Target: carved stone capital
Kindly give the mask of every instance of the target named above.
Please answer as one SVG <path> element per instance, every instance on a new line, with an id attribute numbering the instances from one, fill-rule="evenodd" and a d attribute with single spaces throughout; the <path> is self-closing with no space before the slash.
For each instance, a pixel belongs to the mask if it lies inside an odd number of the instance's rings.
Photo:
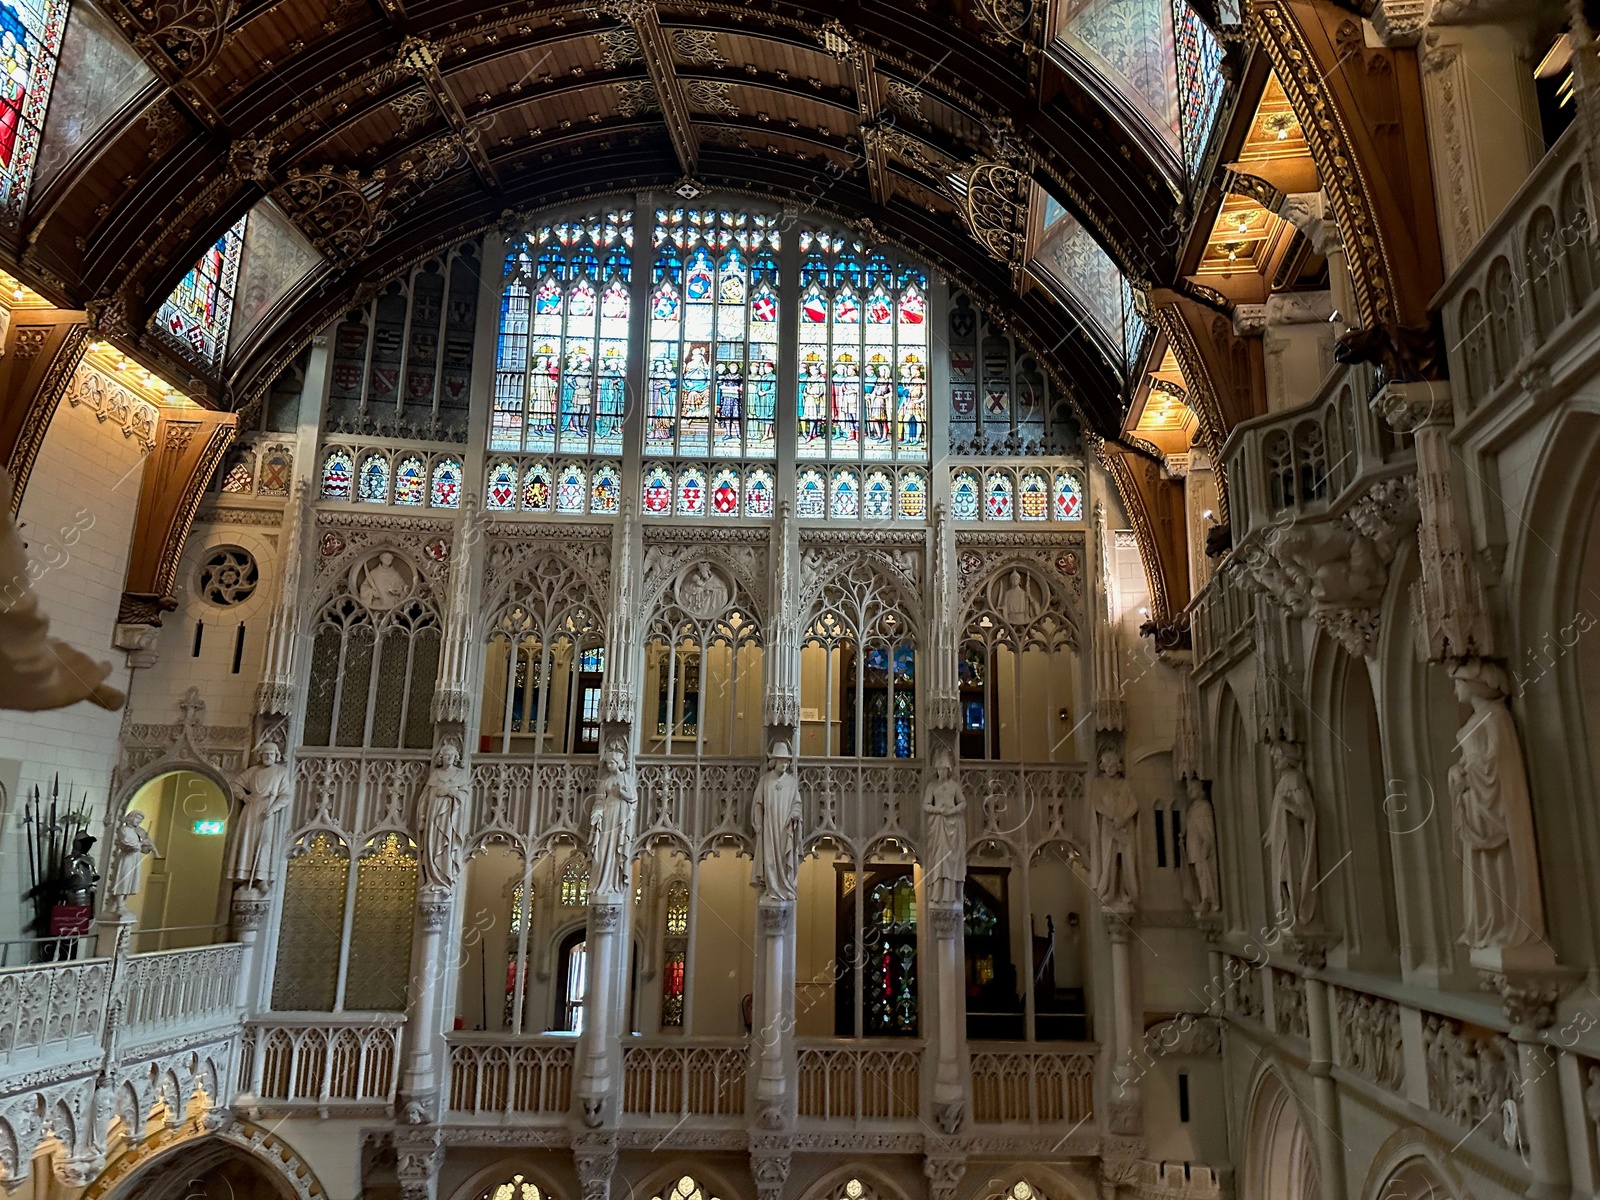
<path id="1" fill-rule="evenodd" d="M 787 1138 L 780 1144 L 770 1144 L 759 1147 L 752 1143 L 750 1154 L 751 1171 L 760 1200 L 780 1200 L 791 1168 L 791 1157 Z M 765 1139 L 771 1143 L 777 1143 L 779 1139 Z"/>
<path id="2" fill-rule="evenodd" d="M 1237 304 L 1234 309 L 1233 326 L 1235 334 L 1241 336 L 1251 336 L 1263 334 L 1268 324 L 1268 310 L 1266 304 Z"/>
<path id="3" fill-rule="evenodd" d="M 128 657 L 128 665 L 135 669 L 153 667 L 158 660 L 158 653 L 155 648 L 160 626 L 158 617 L 154 622 L 141 621 L 117 622 L 111 642 L 114 648 L 124 651 Z"/>
<path id="4" fill-rule="evenodd" d="M 759 926 L 762 933 L 769 936 L 780 934 L 793 929 L 794 904 L 790 902 L 763 900 L 758 905 Z"/>
<path id="5" fill-rule="evenodd" d="M 397 1131 L 395 1138 L 396 1170 L 403 1200 L 435 1200 L 439 1175 L 444 1155 L 442 1143 L 437 1129 L 401 1126 Z"/>
<path id="6" fill-rule="evenodd" d="M 621 904 L 592 904 L 589 911 L 590 930 L 597 933 L 612 933 L 621 928 L 622 908 Z"/>
<path id="7" fill-rule="evenodd" d="M 1482 989 L 1499 993 L 1504 1014 L 1514 1027 L 1513 1032 L 1544 1030 L 1555 1023 L 1557 1006 L 1562 998 L 1580 979 L 1579 972 L 1567 970 L 1533 971 L 1506 970 L 1502 971 L 1480 971 Z"/>
<path id="8" fill-rule="evenodd" d="M 929 911 L 930 924 L 935 936 L 944 939 L 952 939 L 961 935 L 963 927 L 963 911 L 959 906 L 930 906 Z"/>
<path id="9" fill-rule="evenodd" d="M 618 1153 L 614 1135 L 583 1134 L 574 1140 L 573 1153 L 577 1173 L 584 1200 L 609 1200 L 612 1179 L 617 1163 Z"/>
<path id="10" fill-rule="evenodd" d="M 446 928 L 452 907 L 450 889 L 435 885 L 427 885 L 419 889 L 417 911 L 419 921 L 423 930 L 429 933 L 438 933 Z"/>
<path id="11" fill-rule="evenodd" d="M 967 1163 L 965 1155 L 940 1154 L 930 1153 L 925 1156 L 923 1166 L 924 1174 L 928 1181 L 930 1200 L 954 1200 L 965 1172 Z"/>

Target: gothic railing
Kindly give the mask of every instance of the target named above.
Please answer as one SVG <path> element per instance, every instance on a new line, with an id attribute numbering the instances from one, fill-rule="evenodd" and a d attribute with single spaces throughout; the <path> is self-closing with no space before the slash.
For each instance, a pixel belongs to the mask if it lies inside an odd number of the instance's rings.
<path id="1" fill-rule="evenodd" d="M 240 1074 L 240 1087 L 257 1102 L 275 1109 L 313 1108 L 321 1112 L 354 1108 L 382 1108 L 393 1104 L 398 1079 L 401 1030 L 405 1019 L 397 1013 L 273 1015 L 247 1025 Z"/>
<path id="2" fill-rule="evenodd" d="M 1309 403 L 1289 411 L 1267 414 L 1236 425 L 1223 451 L 1230 488 L 1232 536 L 1236 557 L 1253 534 L 1259 539 L 1303 519 L 1341 511 L 1360 493 L 1387 476 L 1405 473 L 1413 459 L 1408 439 L 1383 422 L 1370 408 L 1374 377 L 1373 368 L 1355 363 L 1335 369 Z"/>
<path id="3" fill-rule="evenodd" d="M 131 1043 L 155 1040 L 188 1029 L 225 1027 L 240 1021 L 239 974 L 243 960 L 243 945 L 231 943 L 133 955 L 128 960 L 117 990 L 124 1003 L 124 1040 Z"/>
<path id="4" fill-rule="evenodd" d="M 921 797 L 925 779 L 921 761 L 808 758 L 800 760 L 798 776 L 803 804 L 803 839 L 808 846 L 829 839 L 847 853 L 865 854 L 888 841 L 915 852 L 921 842 Z M 720 845 L 751 846 L 750 803 L 764 764 L 754 759 L 671 759 L 659 756 L 638 757 L 638 839 L 643 845 L 670 841 L 701 855 Z M 593 756 L 545 759 L 537 764 L 496 755 L 478 755 L 473 764 L 472 839 L 501 835 L 516 839 L 538 853 L 557 841 L 580 841 L 586 836 L 587 806 L 594 790 L 596 766 Z M 1048 843 L 1084 844 L 1083 764 L 962 763 L 970 838 L 1010 842 L 1031 852 Z"/>
<path id="5" fill-rule="evenodd" d="M 1247 643 L 1254 623 L 1253 593 L 1242 564 L 1229 558 L 1214 574 L 1190 604 L 1188 612 L 1196 666 L 1204 666 L 1242 635 Z"/>
<path id="6" fill-rule="evenodd" d="M 896 1040 L 892 1042 L 861 1042 L 844 1045 L 798 1042 L 798 1116 L 828 1120 L 879 1121 L 915 1120 L 919 1115 L 922 1042 Z"/>
<path id="7" fill-rule="evenodd" d="M 295 767 L 296 790 L 293 825 L 296 830 L 315 827 L 337 830 L 353 846 L 381 827 L 406 828 L 412 823 L 416 800 L 430 768 L 428 752 L 387 749 L 317 749 L 297 751 Z"/>
<path id="8" fill-rule="evenodd" d="M 100 1081 L 106 1081 L 124 1127 L 142 1131 L 158 1120 L 177 1124 L 194 1104 L 225 1107 L 233 1103 L 241 1018 L 236 1002 L 242 947 L 229 945 L 52 963 L 0 970 L 0 1099 L 10 1118 L 0 1162 L 0 1188 L 9 1194 L 25 1183 L 41 1151 L 52 1150 L 58 1171 L 90 1177 L 104 1165 L 108 1122 L 90 1119 Z M 113 988 L 123 1007 L 120 1021 L 112 1018 Z"/>
<path id="9" fill-rule="evenodd" d="M 572 1038 L 506 1039 L 484 1034 L 448 1035 L 449 1057 L 448 1111 L 454 1115 L 507 1117 L 513 1114 L 566 1114 L 570 1108 L 576 1044 Z"/>
<path id="10" fill-rule="evenodd" d="M 1006 843 L 1024 860 L 1047 846 L 1087 848 L 1088 820 L 1085 799 L 1086 766 L 1081 763 L 1051 764 L 1012 764 L 996 762 L 962 762 L 960 770 L 965 797 L 969 844 Z"/>
<path id="11" fill-rule="evenodd" d="M 749 1046 L 743 1038 L 735 1043 L 709 1042 L 626 1045 L 624 1049 L 623 1112 L 641 1116 L 744 1117 L 746 1100 L 746 1078 L 750 1070 Z"/>
<path id="12" fill-rule="evenodd" d="M 1600 248 L 1586 182 L 1596 150 L 1584 137 L 1584 119 L 1574 121 L 1443 286 L 1435 301 L 1442 317 L 1458 414 L 1476 411 L 1503 391 L 1537 393 L 1547 389 L 1551 370 L 1595 309 L 1600 282 Z"/>
<path id="13" fill-rule="evenodd" d="M 101 1049 L 112 968 L 110 959 L 98 958 L 75 962 L 44 964 L 0 970 L 0 1076 L 12 1077 L 36 1074 L 89 1057 L 98 1059 Z M 0 1083 L 0 1092 L 12 1090 Z"/>
<path id="14" fill-rule="evenodd" d="M 1093 1050 L 1047 1051 L 1020 1048 L 1015 1050 L 998 1049 L 972 1053 L 970 1066 L 973 1120 L 981 1124 L 1039 1124 L 1080 1123 L 1093 1116 L 1094 1060 Z"/>

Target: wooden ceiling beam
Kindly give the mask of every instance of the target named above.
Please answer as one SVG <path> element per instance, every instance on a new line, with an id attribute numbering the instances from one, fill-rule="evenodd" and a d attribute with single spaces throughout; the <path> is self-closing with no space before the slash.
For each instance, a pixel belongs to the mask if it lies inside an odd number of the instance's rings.
<path id="1" fill-rule="evenodd" d="M 438 52 L 433 44 L 422 38 L 408 36 L 402 45 L 397 66 L 397 72 L 412 74 L 417 77 L 431 96 L 440 113 L 461 145 L 462 149 L 484 186 L 492 192 L 501 191 L 501 183 L 488 156 L 481 131 L 467 116 L 451 90 L 438 64 Z"/>
<path id="2" fill-rule="evenodd" d="M 699 145 L 685 88 L 677 73 L 670 42 L 661 24 L 654 0 L 618 0 L 604 11 L 629 25 L 636 37 L 654 88 L 673 148 L 684 175 L 691 178 L 697 173 Z"/>

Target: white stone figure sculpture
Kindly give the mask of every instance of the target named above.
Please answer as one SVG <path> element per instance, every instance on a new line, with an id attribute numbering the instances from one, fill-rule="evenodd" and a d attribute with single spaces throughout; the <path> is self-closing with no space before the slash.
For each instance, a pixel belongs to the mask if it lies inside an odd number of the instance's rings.
<path id="1" fill-rule="evenodd" d="M 633 770 L 625 744 L 619 739 L 612 739 L 601 762 L 597 789 L 590 813 L 590 853 L 593 892 L 596 897 L 616 897 L 626 894 L 629 851 L 637 793 Z"/>
<path id="2" fill-rule="evenodd" d="M 963 904 L 967 857 L 965 802 L 962 788 L 949 748 L 942 747 L 934 752 L 934 773 L 925 786 L 923 797 L 926 832 L 926 858 L 924 866 L 925 894 L 929 904 L 958 905 Z"/>
<path id="3" fill-rule="evenodd" d="M 459 752 L 454 744 L 446 742 L 439 751 L 425 783 L 420 801 L 419 824 L 421 832 L 421 872 L 424 883 L 445 888 L 452 887 L 459 873 L 465 847 L 462 816 L 470 804 L 471 782 L 470 771 L 462 765 Z"/>
<path id="4" fill-rule="evenodd" d="M 756 783 L 751 816 L 758 844 L 752 884 L 763 892 L 763 898 L 790 903 L 796 899 L 801 819 L 801 800 L 798 781 L 787 741 L 778 740 L 769 752 L 768 767 Z"/>
<path id="5" fill-rule="evenodd" d="M 229 864 L 229 877 L 232 881 L 249 885 L 270 882 L 270 850 L 268 846 L 269 830 L 278 814 L 288 809 L 292 799 L 293 786 L 290 770 L 281 763 L 281 753 L 276 743 L 264 742 L 256 746 L 255 762 L 233 778 L 233 788 L 240 805 Z"/>
<path id="6" fill-rule="evenodd" d="M 1311 925 L 1316 915 L 1317 851 L 1317 819 L 1314 802 L 1302 767 L 1303 751 L 1292 742 L 1277 741 L 1272 744 L 1271 757 L 1276 778 L 1272 811 L 1267 838 L 1272 852 L 1275 905 L 1274 919 L 1288 921 L 1292 928 Z"/>
<path id="7" fill-rule="evenodd" d="M 1002 596 L 1002 616 L 1006 621 L 1014 626 L 1026 625 L 1032 617 L 1033 601 L 1019 571 L 1013 570 L 1010 574 L 1008 584 Z"/>
<path id="8" fill-rule="evenodd" d="M 40 571 L 50 568 L 52 554 L 63 556 L 67 552 L 54 542 L 39 548 L 40 560 L 32 565 L 11 512 L 12 478 L 0 467 L 0 709 L 43 711 L 65 707 L 86 700 L 108 710 L 121 709 L 126 697 L 123 692 L 104 683 L 113 668 L 109 662 L 95 660 L 61 640 L 49 636 L 49 623 L 30 584 Z M 76 543 L 83 529 L 77 525 L 63 529 L 59 542 Z"/>
<path id="9" fill-rule="evenodd" d="M 139 891 L 142 862 L 145 856 L 156 853 L 156 846 L 143 825 L 146 814 L 137 810 L 126 813 L 114 832 L 107 889 L 108 906 L 113 915 L 126 912 L 126 901 Z"/>
<path id="10" fill-rule="evenodd" d="M 386 551 L 380 554 L 376 563 L 367 565 L 357 588 L 357 595 L 363 605 L 375 611 L 389 611 L 398 606 L 409 591 L 409 586 L 405 577 L 395 565 L 395 555 Z"/>
<path id="11" fill-rule="evenodd" d="M 1186 782 L 1189 801 L 1184 814 L 1185 864 L 1189 877 L 1192 907 L 1198 916 L 1212 916 L 1221 909 L 1215 818 L 1211 803 L 1206 796 L 1203 782 L 1191 776 Z"/>
<path id="12" fill-rule="evenodd" d="M 1094 889 L 1103 904 L 1115 908 L 1129 908 L 1137 903 L 1139 892 L 1137 861 L 1137 831 L 1138 803 L 1130 783 L 1125 779 L 1122 755 L 1114 749 L 1100 755 L 1101 778 L 1093 783 L 1093 801 L 1095 832 L 1092 880 Z"/>
<path id="13" fill-rule="evenodd" d="M 1457 837 L 1462 844 L 1464 924 L 1462 941 L 1475 952 L 1520 946 L 1540 940 L 1545 928 L 1526 768 L 1514 722 L 1506 703 L 1508 691 L 1503 670 L 1481 660 L 1465 660 L 1451 669 L 1458 698 L 1471 706 L 1472 713 L 1458 735 L 1460 757 L 1448 774 Z"/>

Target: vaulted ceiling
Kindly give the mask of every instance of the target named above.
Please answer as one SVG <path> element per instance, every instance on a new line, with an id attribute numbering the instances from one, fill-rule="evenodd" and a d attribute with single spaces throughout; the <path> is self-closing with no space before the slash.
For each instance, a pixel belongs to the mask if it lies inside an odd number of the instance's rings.
<path id="1" fill-rule="evenodd" d="M 664 198 L 687 179 L 705 189 L 734 189 L 874 229 L 957 279 L 1044 356 L 1098 433 L 1119 436 L 1123 373 L 1062 301 L 1024 280 L 1030 183 L 1043 184 L 1098 238 L 1125 275 L 1151 285 L 1171 282 L 1179 242 L 1177 161 L 1114 90 L 1045 49 L 1048 16 L 1026 0 L 808 0 L 488 4 L 451 0 L 104 0 L 108 10 L 158 77 L 31 199 L 12 246 L 25 271 L 58 301 L 89 308 L 96 330 L 188 374 L 214 404 L 237 407 L 261 392 L 304 342 L 377 280 L 428 253 L 533 209 L 585 196 L 657 189 Z M 329 259 L 329 267 L 218 380 L 172 361 L 144 331 L 154 311 L 207 244 L 268 193 Z"/>

